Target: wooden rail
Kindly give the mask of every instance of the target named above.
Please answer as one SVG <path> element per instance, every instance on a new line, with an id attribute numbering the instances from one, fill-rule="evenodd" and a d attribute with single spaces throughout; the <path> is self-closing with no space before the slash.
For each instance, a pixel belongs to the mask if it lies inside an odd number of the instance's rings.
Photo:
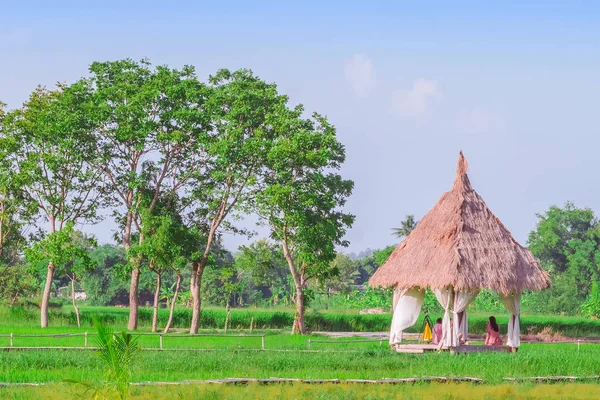
<path id="1" fill-rule="evenodd" d="M 222 334 L 176 334 L 154 333 L 136 333 L 135 336 L 159 336 L 159 348 L 163 350 L 164 341 L 164 337 L 177 338 L 216 337 L 225 338 L 261 338 L 261 350 L 265 350 L 265 335 L 255 334 L 226 335 Z M 0 338 L 5 337 L 9 337 L 10 347 L 14 347 L 14 338 L 51 338 L 84 337 L 84 344 L 83 348 L 88 348 L 88 337 L 98 334 L 95 332 L 85 332 L 83 333 L 44 334 L 16 334 L 12 333 L 8 334 L 0 334 Z M 39 346 L 50 350 L 54 346 Z M 66 346 L 56 346 L 56 348 L 63 348 Z M 114 332 L 114 334 L 119 334 L 119 332 Z"/>

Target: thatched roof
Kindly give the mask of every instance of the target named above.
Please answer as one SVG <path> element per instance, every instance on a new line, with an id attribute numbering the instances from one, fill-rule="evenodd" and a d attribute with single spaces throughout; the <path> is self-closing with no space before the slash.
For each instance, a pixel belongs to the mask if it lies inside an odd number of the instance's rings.
<path id="1" fill-rule="evenodd" d="M 461 151 L 457 166 L 457 175 L 452 189 L 444 194 L 437 203 L 418 223 L 413 231 L 394 251 L 389 258 L 376 272 L 368 282 L 373 286 L 397 286 L 401 288 L 419 287 L 435 289 L 450 286 L 460 290 L 479 289 L 489 289 L 502 293 L 508 293 L 515 290 L 541 290 L 550 287 L 550 280 L 530 251 L 516 242 L 510 233 L 500 221 L 489 209 L 483 200 L 473 189 L 466 173 L 468 165 Z"/>

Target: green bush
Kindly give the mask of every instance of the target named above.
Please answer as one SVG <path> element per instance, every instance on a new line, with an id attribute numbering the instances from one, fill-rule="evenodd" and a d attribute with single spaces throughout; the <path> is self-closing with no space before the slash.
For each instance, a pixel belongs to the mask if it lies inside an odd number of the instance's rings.
<path id="1" fill-rule="evenodd" d="M 600 316 L 600 289 L 597 282 L 592 283 L 592 288 L 588 297 L 581 307 L 581 311 L 583 315 L 593 318 L 598 319 Z"/>

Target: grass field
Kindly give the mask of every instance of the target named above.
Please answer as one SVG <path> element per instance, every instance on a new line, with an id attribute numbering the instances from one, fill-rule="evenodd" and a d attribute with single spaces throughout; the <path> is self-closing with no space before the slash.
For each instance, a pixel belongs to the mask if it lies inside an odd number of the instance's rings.
<path id="1" fill-rule="evenodd" d="M 354 352 L 331 351 L 311 352 L 285 351 L 255 351 L 218 349 L 211 351 L 143 351 L 133 371 L 133 381 L 173 381 L 238 377 L 261 378 L 275 377 L 313 379 L 367 379 L 400 378 L 431 376 L 461 377 L 468 376 L 486 379 L 488 383 L 497 384 L 507 377 L 557 376 L 561 375 L 580 376 L 597 375 L 600 371 L 600 344 L 582 344 L 579 352 L 576 344 L 524 344 L 518 353 L 478 353 L 452 356 L 448 353 L 396 354 L 385 348 L 366 349 Z M 0 352 L 0 382 L 58 382 L 64 378 L 84 380 L 93 380 L 102 375 L 103 366 L 93 352 L 70 350 L 46 350 L 48 351 Z M 277 340 L 282 347 L 292 339 L 287 335 L 271 337 L 273 341 Z"/>
<path id="2" fill-rule="evenodd" d="M 433 376 L 482 378 L 487 382 L 483 385 L 453 384 L 377 385 L 313 385 L 291 384 L 260 386 L 252 384 L 247 386 L 187 385 L 163 387 L 134 387 L 132 394 L 134 399 L 167 398 L 247 399 L 270 398 L 364 399 L 387 398 L 419 399 L 424 398 L 462 399 L 477 398 L 501 399 L 565 398 L 582 399 L 595 397 L 600 388 L 597 383 L 558 384 L 552 385 L 508 384 L 502 379 L 541 376 L 591 376 L 600 374 L 600 344 L 523 344 L 518 353 L 484 353 L 453 355 L 448 353 L 400 354 L 390 351 L 385 342 L 355 343 L 312 343 L 311 351 L 307 351 L 307 340 L 324 339 L 318 336 L 291 336 L 286 330 L 255 329 L 253 334 L 265 334 L 265 351 L 261 351 L 261 337 L 190 337 L 184 334 L 171 334 L 164 339 L 164 348 L 174 351 L 142 351 L 133 369 L 132 382 L 168 382 L 229 378 L 367 379 L 428 377 Z M 44 387 L 0 387 L 0 399 L 52 399 L 77 397 L 70 386 L 60 383 L 65 378 L 93 382 L 103 379 L 105 368 L 93 351 L 62 350 L 0 351 L 0 382 L 15 383 L 45 383 Z M 37 318 L 33 318 L 29 311 L 0 309 L 0 333 L 61 335 L 66 332 L 94 332 L 88 321 L 80 328 L 70 325 L 67 316 L 70 309 L 66 308 L 51 321 L 55 325 L 45 329 L 37 328 Z M 573 332 L 587 332 L 589 336 L 600 336 L 597 320 L 578 326 L 581 320 L 557 317 L 525 317 L 525 321 L 544 327 L 547 322 L 569 328 Z M 84 337 L 48 337 L 41 338 L 15 338 L 14 346 L 83 346 Z M 115 331 L 124 327 L 121 315 L 127 316 L 125 309 L 83 307 L 83 315 L 111 315 L 115 315 Z M 249 317 L 274 322 L 287 311 L 279 311 L 276 317 L 263 310 L 234 310 L 231 318 L 239 312 L 238 320 L 245 321 Z M 158 337 L 140 336 L 141 346 L 156 349 L 160 345 Z M 331 314 L 330 318 L 342 320 L 346 318 L 381 318 L 389 316 L 363 316 L 347 314 Z M 470 327 L 477 326 L 485 316 L 471 316 Z M 249 333 L 245 326 L 232 326 L 241 329 L 230 333 Z M 0 337 L 0 346 L 8 346 L 9 338 Z M 143 323 L 140 332 L 148 332 L 148 325 Z M 222 310 L 205 311 L 217 316 Z M 89 345 L 94 346 L 94 336 L 89 336 Z M 215 331 L 215 327 L 208 327 L 205 332 Z"/>
<path id="3" fill-rule="evenodd" d="M 532 399 L 549 399 L 580 400 L 597 398 L 599 387 L 594 384 L 513 385 L 500 385 L 494 386 L 462 384 L 428 384 L 405 386 L 380 385 L 376 386 L 362 385 L 334 385 L 330 384 L 318 385 L 305 385 L 301 384 L 262 386 L 252 384 L 246 386 L 194 385 L 159 387 L 136 387 L 132 389 L 131 399 L 194 399 L 217 400 L 227 399 L 234 400 L 261 399 L 320 399 L 324 400 L 337 399 L 347 400 L 362 399 L 368 400 L 373 399 L 466 399 L 513 399 L 517 400 Z M 52 400 L 80 398 L 70 386 L 57 384 L 44 387 L 0 388 L 0 398 L 7 400 L 43 399 Z"/>

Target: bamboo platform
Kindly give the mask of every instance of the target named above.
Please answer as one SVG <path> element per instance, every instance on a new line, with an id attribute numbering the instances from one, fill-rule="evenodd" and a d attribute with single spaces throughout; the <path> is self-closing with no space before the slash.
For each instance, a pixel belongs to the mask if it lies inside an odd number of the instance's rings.
<path id="1" fill-rule="evenodd" d="M 451 354 L 464 353 L 489 352 L 511 352 L 512 348 L 505 346 L 470 345 L 462 345 L 449 349 L 445 348 L 440 351 L 445 351 L 449 350 Z M 438 351 L 438 345 L 434 344 L 400 344 L 395 347 L 397 353 L 405 353 L 422 354 L 426 352 Z"/>
<path id="2" fill-rule="evenodd" d="M 434 344 L 400 344 L 395 346 L 398 353 L 407 353 L 422 354 L 426 352 L 438 351 L 438 345 Z"/>
<path id="3" fill-rule="evenodd" d="M 500 346 L 478 345 L 461 345 L 450 349 L 450 353 L 466 353 L 487 352 L 513 352 L 513 348 L 506 346 Z"/>

